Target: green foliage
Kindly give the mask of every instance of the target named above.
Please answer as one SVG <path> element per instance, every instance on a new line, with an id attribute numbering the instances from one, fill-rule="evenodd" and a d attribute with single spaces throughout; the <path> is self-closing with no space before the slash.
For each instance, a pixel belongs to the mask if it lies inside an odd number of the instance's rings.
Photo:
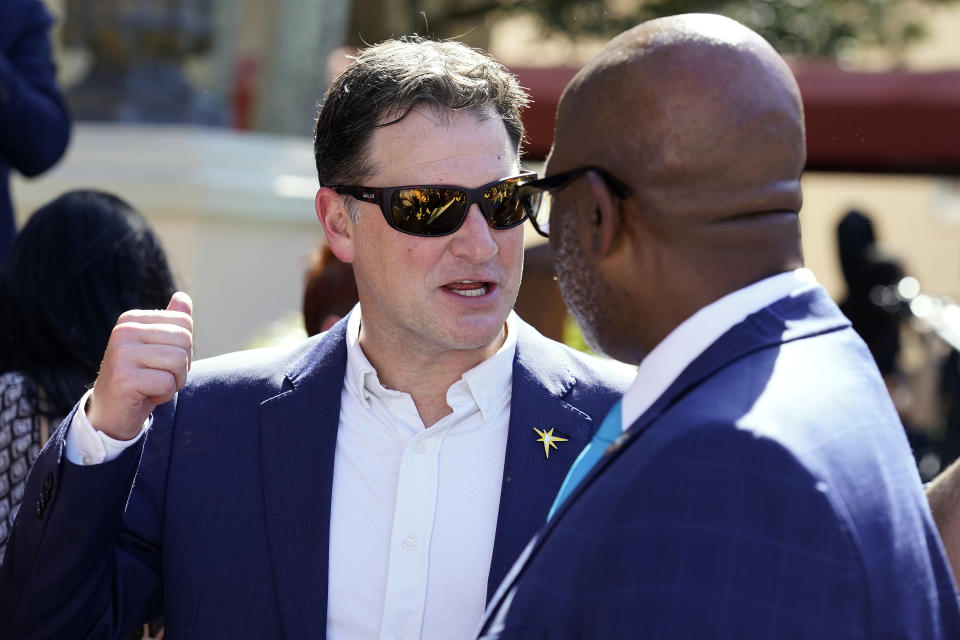
<path id="1" fill-rule="evenodd" d="M 524 12 L 536 16 L 545 35 L 562 34 L 574 40 L 582 38 L 608 38 L 647 19 L 690 12 L 718 13 L 736 19 L 758 32 L 783 54 L 813 57 L 839 57 L 856 46 L 877 45 L 897 53 L 925 35 L 924 25 L 916 19 L 917 8 L 924 5 L 941 5 L 954 3 L 959 0 L 479 0 L 458 0 L 447 3 L 444 11 L 431 14 L 430 31 L 447 38 L 444 25 L 485 15 L 494 20 Z"/>
<path id="2" fill-rule="evenodd" d="M 586 342 L 578 325 L 573 317 L 567 314 L 564 319 L 562 333 L 562 342 L 570 347 L 583 352 L 595 355 Z"/>

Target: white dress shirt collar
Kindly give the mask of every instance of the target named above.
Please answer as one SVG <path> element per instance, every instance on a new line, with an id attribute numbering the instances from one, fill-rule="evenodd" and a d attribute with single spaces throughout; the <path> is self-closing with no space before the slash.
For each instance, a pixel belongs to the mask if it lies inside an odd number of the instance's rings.
<path id="1" fill-rule="evenodd" d="M 796 295 L 819 285 L 809 269 L 798 269 L 772 276 L 733 292 L 702 308 L 679 325 L 645 357 L 638 367 L 636 379 L 624 395 L 622 407 L 622 429 L 626 430 L 649 408 L 676 379 L 687 366 L 727 331 L 753 313 L 788 295 Z"/>
<path id="2" fill-rule="evenodd" d="M 464 373 L 462 377 L 447 390 L 447 402 L 456 414 L 469 406 L 479 408 L 483 422 L 488 422 L 496 413 L 504 397 L 508 397 L 512 382 L 512 369 L 517 343 L 517 326 L 515 312 L 511 311 L 506 320 L 506 340 L 494 355 Z M 375 396 L 388 403 L 392 398 L 409 397 L 406 393 L 392 390 L 383 386 L 373 366 L 367 358 L 359 344 L 359 335 L 361 324 L 361 308 L 359 302 L 351 312 L 346 329 L 347 363 L 345 385 L 366 408 L 370 409 L 370 396 Z"/>

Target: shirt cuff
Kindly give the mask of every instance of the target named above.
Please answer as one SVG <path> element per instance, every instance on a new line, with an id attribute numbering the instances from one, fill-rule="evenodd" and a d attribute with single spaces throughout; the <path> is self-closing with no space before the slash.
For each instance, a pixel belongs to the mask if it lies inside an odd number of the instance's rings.
<path id="1" fill-rule="evenodd" d="M 143 424 L 140 433 L 133 439 L 124 441 L 111 438 L 102 432 L 94 429 L 86 415 L 85 408 L 93 390 L 88 390 L 81 399 L 79 407 L 75 413 L 66 436 L 66 456 L 69 461 L 77 465 L 88 466 L 112 461 L 141 438 L 152 422 L 152 414 Z"/>

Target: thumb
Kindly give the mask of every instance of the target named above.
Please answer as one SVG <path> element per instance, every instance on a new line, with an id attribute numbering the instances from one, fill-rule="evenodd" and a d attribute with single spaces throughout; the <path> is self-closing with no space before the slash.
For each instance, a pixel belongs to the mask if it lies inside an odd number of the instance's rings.
<path id="1" fill-rule="evenodd" d="M 177 311 L 185 313 L 192 316 L 192 309 L 193 305 L 192 300 L 188 294 L 182 291 L 178 291 L 173 294 L 167 307 L 167 311 Z"/>

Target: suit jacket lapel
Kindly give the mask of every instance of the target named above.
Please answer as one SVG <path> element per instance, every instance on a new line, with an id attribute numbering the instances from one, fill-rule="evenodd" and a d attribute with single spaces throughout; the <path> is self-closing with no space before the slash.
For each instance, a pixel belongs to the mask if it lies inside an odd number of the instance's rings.
<path id="1" fill-rule="evenodd" d="M 525 565 L 579 497 L 594 481 L 629 445 L 633 443 L 669 409 L 702 382 L 733 361 L 764 348 L 848 327 L 849 323 L 822 288 L 818 287 L 800 295 L 786 297 L 755 313 L 733 327 L 693 361 L 655 402 L 611 447 L 612 451 L 598 462 L 566 500 L 546 526 L 541 529 L 528 554 Z M 503 600 L 524 570 L 519 566 L 491 599 L 484 622 L 484 628 L 496 613 Z"/>
<path id="2" fill-rule="evenodd" d="M 517 350 L 514 362 L 511 407 L 496 535 L 488 579 L 487 597 L 488 601 L 529 540 L 543 525 L 553 499 L 573 461 L 592 436 L 596 425 L 589 415 L 562 400 L 577 382 L 553 346 L 541 344 L 545 339 L 519 320 Z M 550 431 L 568 440 L 556 443 L 547 456 L 536 429 Z"/>
<path id="3" fill-rule="evenodd" d="M 797 296 L 788 296 L 752 314 L 729 330 L 692 362 L 646 412 L 640 416 L 616 444 L 618 448 L 636 439 L 670 408 L 702 382 L 733 361 L 760 350 L 815 335 L 848 327 L 849 323 L 823 289 L 819 287 Z M 593 476 L 610 461 L 605 459 L 594 470 Z"/>
<path id="4" fill-rule="evenodd" d="M 272 568 L 277 600 L 285 636 L 293 638 L 324 636 L 326 627 L 329 531 L 334 457 L 340 410 L 340 396 L 346 368 L 345 320 L 343 320 L 288 370 L 282 393 L 260 404 L 261 460 L 267 546 Z"/>

